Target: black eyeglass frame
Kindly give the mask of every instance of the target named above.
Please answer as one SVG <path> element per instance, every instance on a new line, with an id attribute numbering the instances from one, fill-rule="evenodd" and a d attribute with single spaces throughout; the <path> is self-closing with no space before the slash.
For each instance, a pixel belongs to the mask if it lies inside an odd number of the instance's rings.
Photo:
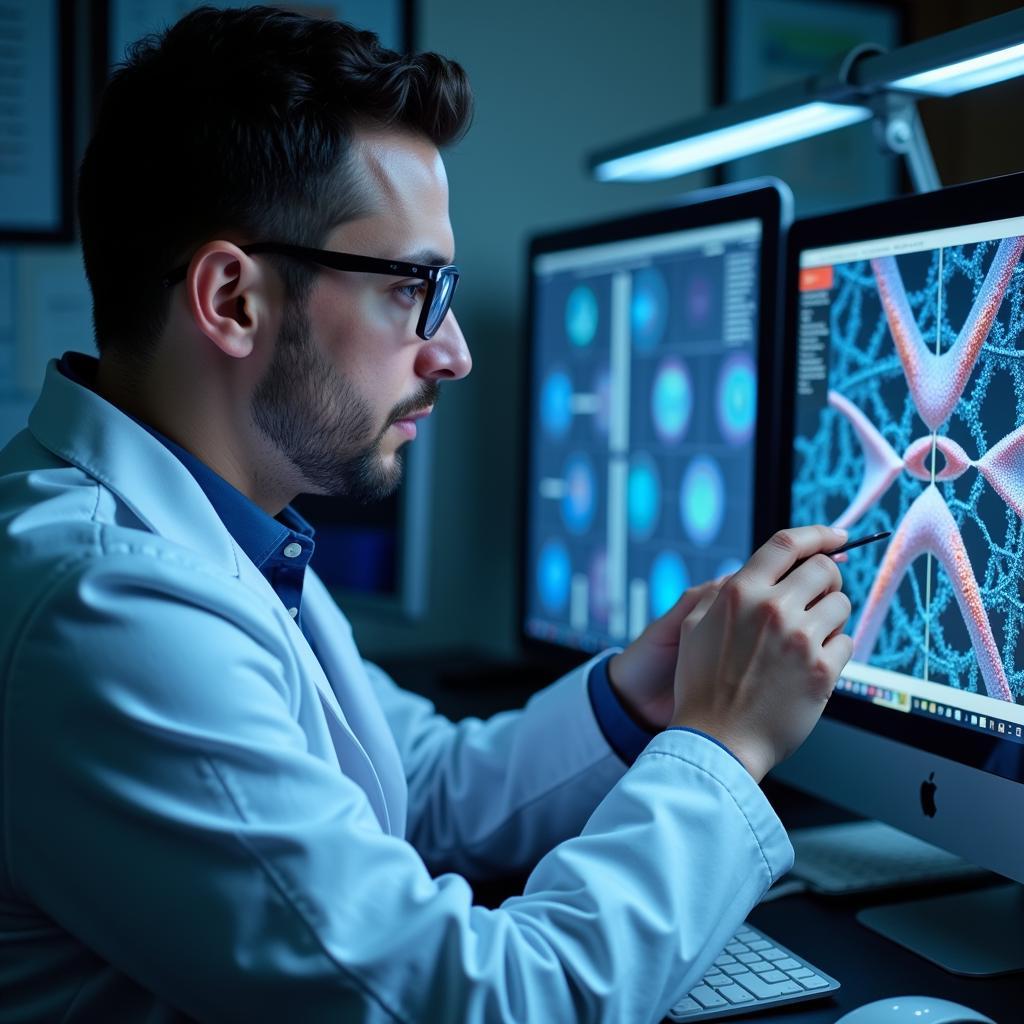
<path id="1" fill-rule="evenodd" d="M 306 247 L 285 243 L 267 241 L 248 244 L 238 247 L 247 255 L 270 254 L 282 255 L 313 262 L 331 269 L 412 278 L 426 282 L 427 288 L 416 328 L 417 335 L 424 340 L 429 340 L 440 326 L 448 312 L 460 275 L 459 268 L 455 264 L 424 265 Z M 189 264 L 184 264 L 165 275 L 161 282 L 165 288 L 174 286 L 185 279 Z M 437 294 L 443 295 L 444 309 L 430 315 Z M 439 284 L 449 282 L 450 286 L 439 291 Z M 427 328 L 432 322 L 434 327 L 428 332 Z"/>

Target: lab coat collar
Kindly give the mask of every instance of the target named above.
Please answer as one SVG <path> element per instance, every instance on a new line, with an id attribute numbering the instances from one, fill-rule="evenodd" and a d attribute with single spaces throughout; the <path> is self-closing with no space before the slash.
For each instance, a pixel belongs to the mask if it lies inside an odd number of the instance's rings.
<path id="1" fill-rule="evenodd" d="M 28 418 L 28 428 L 40 444 L 109 488 L 151 531 L 205 557 L 235 577 L 240 573 L 232 538 L 196 480 L 168 448 L 126 414 L 94 392 L 61 374 L 55 359 L 48 363 L 41 393 Z M 67 353 L 79 375 L 88 380 L 93 377 L 99 360 L 80 353 Z"/>

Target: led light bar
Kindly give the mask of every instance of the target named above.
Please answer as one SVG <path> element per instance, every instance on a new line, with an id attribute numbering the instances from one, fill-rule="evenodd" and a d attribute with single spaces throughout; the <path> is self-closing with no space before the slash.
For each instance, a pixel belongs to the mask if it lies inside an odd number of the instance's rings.
<path id="1" fill-rule="evenodd" d="M 591 173 L 599 181 L 650 181 L 699 170 L 876 117 L 887 132 L 890 120 L 900 113 L 885 99 L 898 97 L 912 104 L 914 95 L 948 96 L 1024 74 L 1024 8 L 1020 8 L 886 53 L 869 43 L 853 49 L 833 71 L 753 98 L 717 108 L 700 117 L 645 138 L 591 155 L 588 162 Z M 912 151 L 893 149 L 912 163 Z M 916 149 L 928 150 L 917 122 L 921 140 Z"/>
<path id="2" fill-rule="evenodd" d="M 862 106 L 816 101 L 776 112 L 608 160 L 594 166 L 593 173 L 600 181 L 645 181 L 675 176 L 844 127 L 872 117 L 871 110 Z"/>
<path id="3" fill-rule="evenodd" d="M 1024 42 L 896 80 L 890 85 L 893 90 L 904 90 L 938 96 L 950 96 L 1012 78 L 1024 74 Z"/>

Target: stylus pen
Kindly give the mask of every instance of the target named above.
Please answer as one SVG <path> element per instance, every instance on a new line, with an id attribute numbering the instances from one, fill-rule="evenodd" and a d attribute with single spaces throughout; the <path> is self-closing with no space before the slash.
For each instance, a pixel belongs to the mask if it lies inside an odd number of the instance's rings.
<path id="1" fill-rule="evenodd" d="M 892 531 L 884 531 L 855 539 L 849 541 L 840 547 L 832 551 L 825 553 L 831 556 L 837 555 L 862 546 L 882 540 L 890 536 Z"/>
<path id="2" fill-rule="evenodd" d="M 886 538 L 891 535 L 891 531 L 885 531 L 848 541 L 839 548 L 824 553 L 828 556 L 832 556 L 844 553 L 852 549 L 860 547 Z M 787 571 L 783 578 L 787 577 L 790 573 L 804 563 L 808 559 L 804 558 L 797 561 L 791 569 Z"/>

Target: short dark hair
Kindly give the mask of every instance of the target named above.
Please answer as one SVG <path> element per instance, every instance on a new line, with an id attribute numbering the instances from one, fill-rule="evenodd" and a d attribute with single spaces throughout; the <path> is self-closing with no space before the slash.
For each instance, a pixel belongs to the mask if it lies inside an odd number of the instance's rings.
<path id="1" fill-rule="evenodd" d="M 407 56 L 382 47 L 374 34 L 339 22 L 315 19 L 262 6 L 239 9 L 197 8 L 163 33 L 135 42 L 106 87 L 95 130 L 79 171 L 78 210 L 85 267 L 93 294 L 96 343 L 100 353 L 112 350 L 141 366 L 152 351 L 167 319 L 170 292 L 161 285 L 161 276 L 207 241 L 227 231 L 318 247 L 333 227 L 365 211 L 366 194 L 352 156 L 352 136 L 358 128 L 396 128 L 423 134 L 439 147 L 457 140 L 468 128 L 473 104 L 466 76 L 461 66 L 433 52 Z M 282 267 L 289 301 L 304 293 L 313 272 L 292 262 Z"/>

